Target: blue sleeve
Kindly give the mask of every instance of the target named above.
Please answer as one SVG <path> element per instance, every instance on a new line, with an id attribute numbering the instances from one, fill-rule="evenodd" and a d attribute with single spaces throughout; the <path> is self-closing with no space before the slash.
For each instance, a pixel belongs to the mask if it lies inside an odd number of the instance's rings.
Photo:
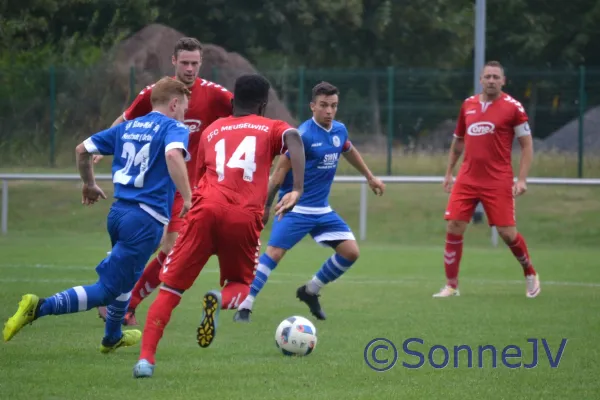
<path id="1" fill-rule="evenodd" d="M 116 141 L 118 136 L 121 132 L 123 123 L 116 126 L 97 133 L 86 139 L 83 143 L 88 153 L 94 154 L 109 155 L 113 155 L 115 150 Z"/>
<path id="2" fill-rule="evenodd" d="M 165 139 L 165 152 L 174 149 L 181 149 L 184 153 L 184 157 L 185 161 L 189 161 L 191 157 L 187 149 L 189 141 L 189 128 L 184 124 L 180 122 L 176 122 L 168 125 L 166 134 Z"/>
<path id="3" fill-rule="evenodd" d="M 308 151 L 308 150 L 312 144 L 312 141 L 309 134 L 305 131 L 299 129 L 303 143 L 305 151 L 305 155 Z M 290 158 L 289 151 L 286 151 L 285 154 L 288 159 Z"/>

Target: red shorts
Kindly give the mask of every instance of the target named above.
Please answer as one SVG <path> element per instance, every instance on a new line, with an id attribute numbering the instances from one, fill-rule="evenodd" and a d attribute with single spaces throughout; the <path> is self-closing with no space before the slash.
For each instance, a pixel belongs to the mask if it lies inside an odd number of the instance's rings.
<path id="1" fill-rule="evenodd" d="M 482 203 L 490 226 L 496 226 L 500 227 L 516 225 L 515 204 L 512 187 L 482 188 L 475 186 L 457 183 L 453 186 L 445 214 L 445 220 L 470 221 L 478 202 Z"/>
<path id="2" fill-rule="evenodd" d="M 236 282 L 248 285 L 252 283 L 260 249 L 260 234 L 263 228 L 262 217 L 257 213 L 251 213 L 247 211 L 214 203 L 200 203 L 194 204 L 186 218 L 185 223 L 171 252 L 168 256 L 160 274 L 160 280 L 168 286 L 181 290 L 188 290 L 200 273 L 208 260 L 213 255 L 217 255 L 220 267 L 220 285 L 224 286 L 226 282 Z"/>
<path id="3" fill-rule="evenodd" d="M 170 221 L 167 227 L 167 232 L 171 233 L 172 232 L 179 232 L 182 228 L 185 222 L 185 220 L 179 217 L 181 211 L 183 206 L 183 199 L 180 193 L 177 191 L 175 195 L 171 210 L 171 216 Z"/>

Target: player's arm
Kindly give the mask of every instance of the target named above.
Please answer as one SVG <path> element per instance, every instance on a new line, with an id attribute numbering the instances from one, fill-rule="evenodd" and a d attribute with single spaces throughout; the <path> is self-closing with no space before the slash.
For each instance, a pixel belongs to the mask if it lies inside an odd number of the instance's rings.
<path id="1" fill-rule="evenodd" d="M 385 189 L 385 184 L 381 180 L 374 176 L 357 149 L 349 142 L 351 141 L 346 141 L 342 149 L 344 158 L 358 171 L 366 178 L 369 185 L 375 194 L 382 195 Z"/>
<path id="2" fill-rule="evenodd" d="M 514 131 L 519 143 L 521 149 L 521 153 L 517 181 L 513 189 L 513 195 L 518 196 L 527 191 L 526 182 L 533 159 L 533 141 L 529 126 L 527 121 L 526 121 L 514 127 Z"/>
<path id="3" fill-rule="evenodd" d="M 183 123 L 177 122 L 170 127 L 165 139 L 165 154 L 166 162 L 169 174 L 175 185 L 177 190 L 182 196 L 184 203 L 180 216 L 183 217 L 191 207 L 191 203 L 192 193 L 189 181 L 186 163 L 190 158 L 187 148 L 189 137 L 189 129 Z"/>
<path id="4" fill-rule="evenodd" d="M 119 132 L 119 127 L 113 127 L 95 134 L 85 140 L 76 147 L 76 160 L 78 171 L 83 182 L 82 193 L 82 204 L 89 205 L 93 204 L 101 198 L 106 199 L 106 196 L 96 183 L 93 168 L 93 155 L 112 155 L 114 152 L 116 137 Z"/>
<path id="5" fill-rule="evenodd" d="M 300 132 L 294 128 L 288 128 L 283 134 L 283 145 L 288 149 L 293 178 L 293 187 L 291 192 L 287 193 L 275 207 L 276 211 L 275 214 L 281 216 L 292 209 L 299 200 L 303 192 L 304 184 L 305 162 L 305 156 L 304 143 Z"/>
<path id="6" fill-rule="evenodd" d="M 268 193 L 266 207 L 270 208 L 275 197 L 281 186 L 282 185 L 286 175 L 292 167 L 291 160 L 285 155 L 280 157 L 274 171 L 269 180 L 268 189 Z"/>
<path id="7" fill-rule="evenodd" d="M 466 124 L 464 110 L 464 102 L 460 110 L 456 127 L 453 135 L 453 139 L 450 148 L 445 176 L 443 182 L 443 186 L 446 192 L 450 192 L 453 182 L 453 172 L 455 167 L 464 151 L 464 137 L 466 129 Z"/>

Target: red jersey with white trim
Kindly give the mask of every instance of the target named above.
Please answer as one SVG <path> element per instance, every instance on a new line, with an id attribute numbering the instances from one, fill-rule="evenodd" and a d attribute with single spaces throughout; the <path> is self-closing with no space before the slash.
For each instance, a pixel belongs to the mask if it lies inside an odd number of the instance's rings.
<path id="1" fill-rule="evenodd" d="M 204 79 L 196 78 L 196 81 L 190 89 L 191 93 L 184 123 L 188 126 L 190 132 L 188 148 L 191 158 L 187 164 L 188 175 L 191 188 L 193 188 L 198 179 L 198 173 L 197 154 L 200 137 L 205 128 L 219 118 L 230 116 L 232 113 L 232 106 L 231 101 L 233 97 L 232 93 L 223 87 L 219 85 Z M 147 114 L 152 111 L 151 96 L 152 89 L 155 85 L 151 85 L 142 90 L 131 105 L 123 114 L 124 120 L 130 120 Z"/>
<path id="2" fill-rule="evenodd" d="M 530 135 L 527 115 L 521 103 L 505 93 L 501 93 L 499 97 L 491 102 L 481 102 L 478 94 L 463 101 L 454 135 L 465 140 L 464 159 L 457 177 L 457 181 L 463 184 L 487 187 L 512 186 L 514 178 L 511 161 L 512 146 L 515 137 Z"/>
<path id="3" fill-rule="evenodd" d="M 200 178 L 195 195 L 206 201 L 238 206 L 252 212 L 257 212 L 262 214 L 267 197 L 269 175 L 274 158 L 286 151 L 283 139 L 284 133 L 292 128 L 287 122 L 254 115 L 248 115 L 240 117 L 231 117 L 220 119 L 209 126 L 202 135 L 199 147 L 198 157 L 201 168 L 199 174 Z"/>

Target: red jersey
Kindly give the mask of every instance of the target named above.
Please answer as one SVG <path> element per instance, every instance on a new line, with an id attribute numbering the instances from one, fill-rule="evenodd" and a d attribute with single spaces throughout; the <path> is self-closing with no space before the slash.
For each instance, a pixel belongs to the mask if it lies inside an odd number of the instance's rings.
<path id="1" fill-rule="evenodd" d="M 188 151 L 191 156 L 191 158 L 187 164 L 188 175 L 191 188 L 193 188 L 198 179 L 197 171 L 198 167 L 196 155 L 201 134 L 205 128 L 219 118 L 230 116 L 232 113 L 232 107 L 231 100 L 233 96 L 231 92 L 219 85 L 201 78 L 196 78 L 196 81 L 190 89 L 191 93 L 184 123 L 188 126 L 190 133 L 188 147 Z M 130 120 L 147 114 L 152 111 L 151 96 L 151 92 L 154 85 L 150 85 L 142 90 L 131 105 L 123 114 L 124 120 Z"/>
<path id="2" fill-rule="evenodd" d="M 275 157 L 286 152 L 283 140 L 284 133 L 292 127 L 284 121 L 274 120 L 256 115 L 250 115 L 239 117 L 230 117 L 218 120 L 209 126 L 202 135 L 199 147 L 198 158 L 201 166 L 199 174 L 200 178 L 196 193 L 203 199 L 212 202 L 239 206 L 250 211 L 262 213 L 266 202 L 270 170 Z"/>
<path id="3" fill-rule="evenodd" d="M 479 95 L 471 96 L 463 102 L 454 135 L 465 140 L 465 148 L 464 159 L 457 177 L 457 182 L 469 185 L 488 187 L 494 187 L 512 185 L 514 178 L 511 161 L 512 146 L 515 136 L 519 137 L 530 134 L 527 115 L 522 105 L 510 96 L 502 92 L 495 101 L 485 103 L 480 101 Z"/>

